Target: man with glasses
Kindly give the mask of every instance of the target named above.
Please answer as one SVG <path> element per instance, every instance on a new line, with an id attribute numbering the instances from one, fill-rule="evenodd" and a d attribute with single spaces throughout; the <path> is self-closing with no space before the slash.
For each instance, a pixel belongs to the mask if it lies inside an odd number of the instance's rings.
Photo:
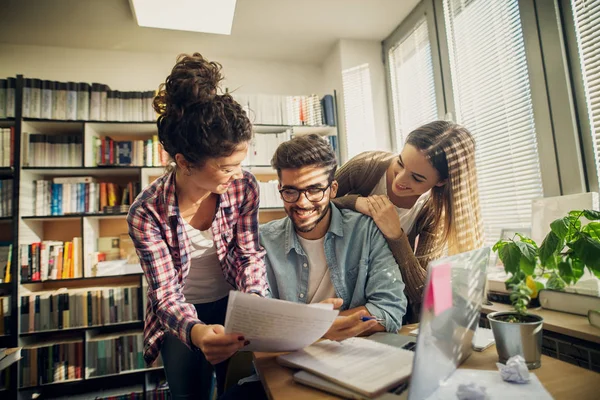
<path id="1" fill-rule="evenodd" d="M 260 242 L 266 250 L 267 276 L 273 298 L 305 303 L 329 302 L 342 311 L 325 337 L 334 340 L 341 340 L 361 334 L 368 334 L 380 331 L 396 332 L 400 327 L 407 303 L 404 293 L 404 285 L 399 270 L 384 237 L 371 218 L 353 211 L 338 209 L 330 200 L 336 196 L 337 182 L 333 179 L 338 162 L 329 143 L 319 136 L 314 134 L 295 138 L 280 145 L 273 156 L 272 165 L 278 172 L 280 194 L 288 217 L 260 226 Z"/>

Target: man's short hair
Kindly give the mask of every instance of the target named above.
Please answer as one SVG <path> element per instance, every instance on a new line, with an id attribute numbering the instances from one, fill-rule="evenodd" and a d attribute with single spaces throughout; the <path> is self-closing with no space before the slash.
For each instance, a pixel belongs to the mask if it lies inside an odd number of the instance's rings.
<path id="1" fill-rule="evenodd" d="M 337 161 L 335 153 L 329 142 L 322 137 L 316 134 L 297 136 L 279 145 L 271 161 L 271 165 L 277 172 L 281 180 L 281 169 L 296 169 L 309 166 L 313 166 L 327 169 L 329 173 L 329 183 L 333 181 L 337 167 Z"/>

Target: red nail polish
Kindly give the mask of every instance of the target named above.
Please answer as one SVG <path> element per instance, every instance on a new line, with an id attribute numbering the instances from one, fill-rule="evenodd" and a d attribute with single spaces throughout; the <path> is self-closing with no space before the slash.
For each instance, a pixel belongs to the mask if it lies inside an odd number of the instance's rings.
<path id="1" fill-rule="evenodd" d="M 240 341 L 244 341 L 245 340 L 244 336 L 238 336 L 238 340 Z"/>

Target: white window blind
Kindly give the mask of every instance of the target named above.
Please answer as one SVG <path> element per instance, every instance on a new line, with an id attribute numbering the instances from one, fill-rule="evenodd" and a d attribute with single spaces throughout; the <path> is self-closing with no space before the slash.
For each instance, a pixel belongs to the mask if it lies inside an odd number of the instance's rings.
<path id="1" fill-rule="evenodd" d="M 584 90 L 594 148 L 596 171 L 600 183 L 600 30 L 599 26 L 600 16 L 600 0 L 571 0 L 574 17 L 575 32 L 578 46 L 578 50 L 581 62 L 581 67 L 583 78 Z"/>
<path id="2" fill-rule="evenodd" d="M 394 127 L 397 146 L 397 151 L 401 150 L 407 135 L 414 129 L 426 123 L 436 120 L 438 115 L 436 100 L 431 50 L 428 32 L 428 25 L 424 18 L 417 23 L 413 29 L 404 39 L 389 50 L 388 55 L 394 117 Z"/>
<path id="3" fill-rule="evenodd" d="M 344 109 L 346 132 L 347 154 L 349 158 L 362 152 L 371 149 L 372 145 L 375 141 L 375 131 L 374 110 L 369 66 L 367 63 L 342 71 Z"/>
<path id="4" fill-rule="evenodd" d="M 452 84 L 458 122 L 468 128 L 475 136 L 477 148 L 476 159 L 483 220 L 487 245 L 498 241 L 502 228 L 529 228 L 531 224 L 531 199 L 543 196 L 540 168 L 523 37 L 517 0 L 490 1 L 486 0 L 444 0 L 444 9 L 450 56 Z"/>

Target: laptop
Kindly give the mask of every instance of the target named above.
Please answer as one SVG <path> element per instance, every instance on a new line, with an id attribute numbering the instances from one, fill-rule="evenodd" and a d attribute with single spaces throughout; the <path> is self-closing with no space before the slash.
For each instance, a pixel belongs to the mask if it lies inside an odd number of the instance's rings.
<path id="1" fill-rule="evenodd" d="M 388 333 L 376 333 L 368 339 L 398 347 L 415 351 L 411 377 L 408 392 L 408 400 L 420 400 L 428 398 L 456 369 L 472 353 L 472 340 L 479 321 L 481 305 L 484 297 L 487 267 L 489 262 L 490 248 L 485 247 L 480 249 L 443 258 L 430 262 L 424 293 L 418 337 Z M 340 386 L 304 371 L 294 374 L 294 381 L 349 398 L 363 398 L 349 395 L 348 391 Z M 406 398 L 406 385 L 402 385 L 378 399 Z"/>

